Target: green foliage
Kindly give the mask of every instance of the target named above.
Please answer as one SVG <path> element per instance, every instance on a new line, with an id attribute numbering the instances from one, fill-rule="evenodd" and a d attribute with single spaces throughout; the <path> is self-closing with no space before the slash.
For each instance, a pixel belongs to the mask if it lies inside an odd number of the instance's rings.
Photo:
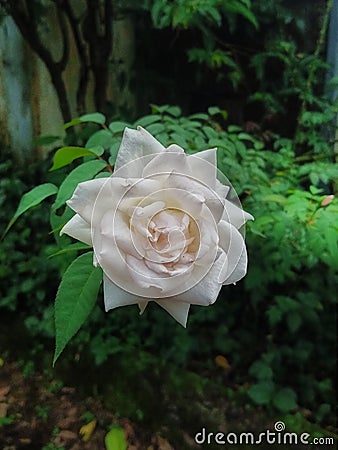
<path id="1" fill-rule="evenodd" d="M 26 316 L 32 316 L 39 318 L 47 306 L 48 302 L 52 302 L 59 279 L 58 263 L 48 260 L 48 252 L 53 243 L 52 238 L 49 234 L 48 222 L 49 210 L 48 204 L 49 198 L 45 199 L 46 204 L 31 208 L 29 212 L 17 218 L 10 231 L 0 243 L 0 305 L 1 315 L 6 318 L 5 312 L 11 314 L 23 312 Z M 24 169 L 20 168 L 12 159 L 9 151 L 1 148 L 0 157 L 0 221 L 4 230 L 15 213 L 16 206 L 20 203 L 20 198 L 35 185 L 40 182 L 44 185 L 46 181 L 41 175 L 41 171 L 48 170 L 46 165 L 41 163 L 37 164 L 33 163 Z M 20 330 L 14 332 L 20 337 Z"/>
<path id="2" fill-rule="evenodd" d="M 106 434 L 105 438 L 105 442 L 106 450 L 127 450 L 127 444 L 124 433 L 123 429 L 121 427 L 115 426 Z"/>
<path id="3" fill-rule="evenodd" d="M 256 17 L 252 10 L 250 0 L 178 0 L 170 1 L 164 0 L 153 0 L 145 2 L 146 8 L 150 10 L 153 24 L 156 28 L 164 28 L 171 27 L 176 30 L 197 30 L 199 34 L 200 47 L 187 48 L 188 61 L 206 65 L 213 70 L 225 69 L 230 80 L 236 89 L 242 78 L 242 73 L 235 57 L 234 52 L 227 50 L 221 44 L 216 30 L 226 25 L 233 34 L 237 27 L 237 18 L 241 17 L 250 23 L 252 27 L 258 28 L 258 22 Z"/>
<path id="4" fill-rule="evenodd" d="M 55 363 L 64 348 L 68 342 L 80 328 L 89 315 L 95 304 L 102 279 L 102 274 L 100 269 L 93 266 L 93 252 L 88 252 L 75 259 L 64 274 L 58 290 L 55 302 L 56 348 L 53 363 Z"/>
<path id="5" fill-rule="evenodd" d="M 205 25 L 217 26 L 221 26 L 223 17 L 231 23 L 234 15 L 240 15 L 244 17 L 257 28 L 258 24 L 256 19 L 250 8 L 251 4 L 250 0 L 176 0 L 169 2 L 166 0 L 155 0 L 148 3 L 148 8 L 150 8 L 153 22 L 156 27 L 161 28 L 171 26 L 174 28 L 178 27 L 187 28 L 191 28 L 195 27 L 202 31 L 205 29 Z"/>
<path id="6" fill-rule="evenodd" d="M 91 320 L 86 322 L 71 343 L 78 354 L 91 355 L 98 366 L 113 358 L 118 359 L 126 355 L 138 355 L 133 359 L 134 370 L 146 371 L 150 365 L 167 364 L 185 365 L 192 359 L 203 364 L 219 354 L 225 355 L 234 370 L 238 383 L 250 383 L 244 390 L 252 402 L 283 413 L 293 411 L 301 406 L 313 408 L 318 404 L 323 406 L 317 420 L 324 420 L 332 411 L 332 366 L 329 355 L 334 354 L 335 330 L 333 319 L 336 305 L 337 259 L 337 198 L 328 195 L 337 179 L 337 171 L 329 156 L 318 156 L 314 150 L 298 157 L 290 139 L 274 136 L 267 149 L 263 138 L 256 137 L 237 126 L 224 126 L 225 112 L 213 106 L 207 112 L 183 117 L 178 106 L 152 105 L 152 113 L 135 121 L 130 127 L 143 126 L 166 146 L 176 142 L 192 154 L 210 147 L 218 147 L 218 167 L 231 180 L 246 210 L 253 214 L 256 220 L 248 225 L 249 270 L 245 280 L 235 287 L 225 287 L 215 305 L 209 308 L 193 308 L 187 331 L 174 323 L 159 309 L 150 306 L 140 320 L 137 308 L 125 307 L 105 315 L 95 304 L 101 277 L 99 270 L 93 268 L 91 251 L 77 258 L 78 252 L 87 248 L 59 235 L 60 228 L 72 216 L 65 203 L 77 182 L 99 176 L 107 176 L 116 154 L 126 123 L 118 121 L 99 125 L 105 133 L 95 130 L 95 145 L 104 151 L 94 159 L 84 156 L 61 169 L 57 197 L 51 208 L 52 225 L 56 242 L 53 255 L 69 256 L 67 263 L 76 258 L 65 273 L 56 304 L 57 343 L 56 358 L 87 317 Z M 82 287 L 90 283 L 89 293 Z M 61 259 L 61 271 L 65 266 L 65 260 Z"/>
<path id="7" fill-rule="evenodd" d="M 8 232 L 18 218 L 29 209 L 39 204 L 46 198 L 53 195 L 57 192 L 57 187 L 50 183 L 46 183 L 35 187 L 30 191 L 23 195 L 16 211 L 5 230 L 3 236 Z"/>

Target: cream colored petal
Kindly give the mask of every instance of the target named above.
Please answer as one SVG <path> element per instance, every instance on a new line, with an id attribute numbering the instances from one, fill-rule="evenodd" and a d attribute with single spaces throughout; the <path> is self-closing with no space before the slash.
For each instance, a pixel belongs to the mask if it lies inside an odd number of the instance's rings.
<path id="1" fill-rule="evenodd" d="M 138 303 L 140 311 L 140 315 L 142 315 L 147 306 L 149 302 L 147 301 L 143 301 Z"/>
<path id="2" fill-rule="evenodd" d="M 208 188 L 214 189 L 216 184 L 217 166 L 217 150 L 218 149 L 214 148 L 197 153 L 193 155 L 188 155 L 188 163 L 191 169 L 191 172 L 194 178 L 200 182 L 204 183 L 206 185 L 210 187 Z"/>
<path id="3" fill-rule="evenodd" d="M 224 282 L 222 283 L 225 285 L 234 284 L 239 281 L 246 275 L 247 271 L 247 265 L 248 261 L 246 247 L 244 246 L 242 250 L 242 252 L 238 261 L 233 271 L 230 273 L 229 269 L 227 269 L 228 274 Z"/>
<path id="4" fill-rule="evenodd" d="M 232 225 L 227 222 L 222 220 L 218 225 L 219 237 L 220 239 L 219 244 L 227 256 L 227 266 L 222 268 L 220 274 L 219 281 L 224 284 L 230 284 L 240 280 L 246 274 L 247 262 L 247 254 L 244 239 L 237 229 Z"/>
<path id="5" fill-rule="evenodd" d="M 254 220 L 253 216 L 245 211 L 240 207 L 231 202 L 226 199 L 222 202 L 224 202 L 224 211 L 222 219 L 227 222 L 228 222 L 233 225 L 238 229 L 246 223 L 246 221 L 250 220 Z"/>
<path id="6" fill-rule="evenodd" d="M 75 214 L 64 226 L 60 231 L 60 235 L 66 234 L 76 239 L 89 245 L 92 245 L 91 233 L 91 229 L 90 225 L 77 214 Z"/>
<path id="7" fill-rule="evenodd" d="M 174 171 L 183 174 L 187 175 L 191 175 L 191 171 L 188 163 L 186 153 L 185 155 L 184 150 L 177 146 L 171 146 L 163 152 L 153 157 L 145 167 L 144 167 L 142 175 L 144 177 L 153 177 L 160 174 L 164 174 L 169 173 Z"/>
<path id="8" fill-rule="evenodd" d="M 128 265 L 129 273 L 134 282 L 140 287 L 146 289 L 150 288 L 154 288 L 158 289 L 158 294 L 159 296 L 164 289 L 163 285 L 166 283 L 166 278 L 161 277 L 160 273 L 156 273 L 150 269 L 145 263 L 143 259 L 136 258 L 131 255 L 126 255 L 126 261 Z"/>
<path id="9" fill-rule="evenodd" d="M 218 222 L 222 218 L 224 211 L 224 203 L 223 198 L 220 198 L 218 194 L 215 190 L 198 180 L 192 176 L 190 177 L 174 172 L 169 175 L 165 181 L 164 186 L 167 188 L 180 190 L 183 192 L 187 192 L 190 199 L 193 195 L 197 200 L 206 204 L 214 216 L 215 221 Z M 190 200 L 187 201 L 190 203 Z"/>
<path id="10" fill-rule="evenodd" d="M 105 310 L 106 312 L 117 307 L 135 304 L 138 304 L 142 299 L 122 289 L 115 284 L 105 275 L 103 277 L 104 294 L 104 298 Z"/>
<path id="11" fill-rule="evenodd" d="M 195 284 L 188 290 L 178 295 L 171 297 L 172 300 L 181 301 L 186 303 L 199 305 L 202 306 L 207 306 L 215 302 L 219 294 L 222 284 L 218 280 L 220 271 L 224 265 L 226 258 L 225 254 L 221 254 L 210 268 L 206 275 L 200 281 Z"/>
<path id="12" fill-rule="evenodd" d="M 116 247 L 120 249 L 122 253 L 126 253 L 134 255 L 135 257 L 139 257 L 139 253 L 135 245 L 132 234 L 129 227 L 128 218 L 124 214 L 119 211 L 110 211 L 108 210 L 103 216 L 100 223 L 100 234 L 95 241 L 96 244 L 98 239 L 104 240 L 104 244 L 109 248 Z"/>
<path id="13" fill-rule="evenodd" d="M 230 188 L 228 185 L 224 184 L 222 184 L 217 178 L 215 186 L 215 191 L 219 198 L 221 199 L 225 199 L 227 196 L 230 190 Z M 222 173 L 222 177 L 223 179 L 223 175 Z"/>
<path id="14" fill-rule="evenodd" d="M 187 320 L 190 306 L 190 304 L 182 302 L 176 301 L 170 299 L 166 300 L 167 299 L 162 299 L 155 302 L 162 307 L 164 309 L 178 322 L 184 327 L 186 327 Z"/>
<path id="15" fill-rule="evenodd" d="M 67 201 L 67 205 L 71 208 L 77 213 L 85 220 L 89 223 L 91 223 L 91 218 L 94 204 L 101 190 L 104 186 L 108 187 L 110 182 L 110 178 L 101 178 L 79 183 L 75 190 L 71 199 Z M 109 188 L 108 194 L 110 197 L 111 193 Z"/>
<path id="16" fill-rule="evenodd" d="M 164 151 L 164 147 L 151 134 L 141 127 L 139 126 L 136 130 L 128 128 L 125 129 L 115 164 L 115 171 L 118 172 L 118 176 L 123 177 L 140 177 L 145 164 L 149 160 L 149 156 L 155 155 Z"/>

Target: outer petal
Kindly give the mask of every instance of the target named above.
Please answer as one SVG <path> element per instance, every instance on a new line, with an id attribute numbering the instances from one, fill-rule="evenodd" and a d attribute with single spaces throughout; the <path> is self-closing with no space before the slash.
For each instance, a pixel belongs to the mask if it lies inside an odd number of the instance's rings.
<path id="1" fill-rule="evenodd" d="M 186 327 L 187 320 L 190 307 L 190 304 L 177 301 L 169 299 L 168 300 L 164 299 L 155 302 L 162 307 L 164 309 L 178 322 L 184 327 Z"/>
<path id="2" fill-rule="evenodd" d="M 140 315 L 142 315 L 147 306 L 149 302 L 147 301 L 141 301 L 138 303 L 140 311 Z"/>
<path id="3" fill-rule="evenodd" d="M 142 177 L 148 177 L 155 176 L 161 174 L 167 174 L 173 171 L 186 175 L 191 175 L 191 170 L 188 164 L 187 156 L 182 148 L 176 145 L 171 145 L 161 153 L 153 157 L 146 165 L 143 170 Z"/>
<path id="4" fill-rule="evenodd" d="M 219 278 L 219 274 L 226 260 L 226 256 L 223 252 L 218 258 L 210 269 L 206 276 L 192 287 L 185 292 L 179 295 L 171 297 L 170 300 L 180 301 L 185 303 L 194 304 L 202 306 L 208 306 L 216 301 L 222 286 L 218 279 Z"/>
<path id="5" fill-rule="evenodd" d="M 245 211 L 240 207 L 231 202 L 226 199 L 224 201 L 223 199 L 224 207 L 224 211 L 222 219 L 227 222 L 228 222 L 233 225 L 238 229 L 243 225 L 249 220 L 254 220 L 253 216 Z"/>
<path id="6" fill-rule="evenodd" d="M 125 129 L 120 147 L 115 164 L 115 171 L 118 171 L 118 176 L 125 177 L 135 176 L 137 177 L 141 176 L 144 165 L 144 161 L 148 158 L 141 158 L 151 155 L 155 155 L 164 151 L 164 147 L 149 133 L 140 126 L 135 130 L 127 128 Z"/>
<path id="7" fill-rule="evenodd" d="M 218 225 L 220 245 L 227 257 L 227 265 L 222 268 L 219 277 L 219 281 L 224 284 L 228 284 L 235 283 L 245 276 L 247 267 L 247 254 L 244 239 L 237 229 L 232 225 L 227 222 L 222 220 Z"/>
<path id="8" fill-rule="evenodd" d="M 68 206 L 76 212 L 85 220 L 89 223 L 91 222 L 93 208 L 99 194 L 102 195 L 100 190 L 104 189 L 108 191 L 106 195 L 111 196 L 110 183 L 111 177 L 108 178 L 101 178 L 79 183 L 75 190 L 71 199 L 67 201 Z"/>
<path id="9" fill-rule="evenodd" d="M 64 226 L 60 231 L 60 235 L 66 234 L 80 241 L 92 246 L 91 229 L 90 225 L 77 214 L 75 214 Z"/>
<path id="10" fill-rule="evenodd" d="M 141 301 L 140 297 L 135 296 L 124 290 L 120 288 L 116 285 L 104 274 L 103 278 L 104 284 L 104 300 L 105 308 L 106 312 L 117 307 L 122 306 L 137 304 Z"/>
<path id="11" fill-rule="evenodd" d="M 215 189 L 217 170 L 217 148 L 207 150 L 188 156 L 188 160 L 190 168 L 194 178 L 210 187 L 211 189 Z"/>

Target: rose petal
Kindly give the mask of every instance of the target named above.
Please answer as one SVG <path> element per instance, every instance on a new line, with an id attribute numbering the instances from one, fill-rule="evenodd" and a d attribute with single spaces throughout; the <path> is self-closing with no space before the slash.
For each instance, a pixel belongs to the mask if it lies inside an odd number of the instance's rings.
<path id="1" fill-rule="evenodd" d="M 91 229 L 90 225 L 77 214 L 75 214 L 64 226 L 60 231 L 60 235 L 66 234 L 80 241 L 92 246 Z"/>
<path id="2" fill-rule="evenodd" d="M 246 274 L 247 260 L 247 256 L 245 244 L 243 237 L 235 227 L 227 222 L 223 220 L 218 224 L 218 228 L 220 241 L 219 245 L 224 251 L 227 257 L 227 266 L 222 268 L 219 278 L 220 283 L 227 284 L 233 283 L 240 280 Z"/>
<path id="3" fill-rule="evenodd" d="M 191 172 L 196 180 L 203 183 L 213 189 L 215 188 L 217 171 L 217 148 L 202 151 L 193 155 L 188 155 L 188 163 L 191 169 Z"/>
<path id="4" fill-rule="evenodd" d="M 155 155 L 164 151 L 164 147 L 149 133 L 140 126 L 135 130 L 128 128 L 125 129 L 115 164 L 115 172 L 118 171 L 118 176 L 123 177 L 140 177 L 145 164 L 147 160 L 146 156 Z"/>
<path id="5" fill-rule="evenodd" d="M 66 201 L 67 205 L 80 215 L 80 216 L 90 224 L 91 220 L 93 206 L 102 187 L 107 184 L 107 180 L 109 183 L 110 178 L 100 178 L 98 179 L 92 180 L 84 182 L 78 184 L 70 200 Z"/>
<path id="6" fill-rule="evenodd" d="M 173 171 L 183 174 L 187 175 L 191 175 L 191 171 L 188 163 L 186 153 L 185 155 L 184 150 L 177 146 L 171 146 L 163 152 L 153 157 L 144 168 L 142 175 L 144 177 L 153 177 L 160 174 L 167 174 Z"/>
<path id="7" fill-rule="evenodd" d="M 142 315 L 147 306 L 149 302 L 147 301 L 142 301 L 144 302 L 140 302 L 138 303 L 140 311 L 140 315 Z"/>
<path id="8" fill-rule="evenodd" d="M 140 302 L 140 297 L 133 295 L 126 291 L 122 289 L 115 284 L 104 274 L 103 277 L 104 294 L 104 298 L 105 310 L 106 312 L 117 307 L 122 306 L 137 304 Z"/>
<path id="9" fill-rule="evenodd" d="M 246 223 L 246 221 L 250 220 L 254 220 L 253 216 L 245 211 L 240 207 L 229 201 L 229 200 L 225 199 L 224 202 L 224 212 L 222 218 L 223 220 L 228 222 L 233 225 L 238 229 Z"/>
<path id="10" fill-rule="evenodd" d="M 190 307 L 190 304 L 172 300 L 171 299 L 165 300 L 166 299 L 162 299 L 158 301 L 155 302 L 159 305 L 164 309 L 178 322 L 184 327 L 186 327 L 187 319 Z"/>
<path id="11" fill-rule="evenodd" d="M 226 259 L 226 255 L 224 253 L 219 255 L 219 256 L 211 267 L 207 274 L 198 282 L 187 290 L 181 294 L 172 297 L 171 296 L 172 300 L 180 301 L 185 303 L 194 304 L 202 306 L 208 306 L 216 301 L 220 291 L 222 284 L 218 280 L 220 271 L 224 265 Z"/>

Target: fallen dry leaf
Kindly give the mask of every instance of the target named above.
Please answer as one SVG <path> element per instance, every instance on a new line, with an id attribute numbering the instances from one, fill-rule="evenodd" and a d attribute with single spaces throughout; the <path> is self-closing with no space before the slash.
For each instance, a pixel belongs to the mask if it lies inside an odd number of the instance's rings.
<path id="1" fill-rule="evenodd" d="M 10 390 L 10 386 L 5 386 L 1 388 L 0 389 L 0 402 L 3 401 L 9 392 Z"/>
<path id="2" fill-rule="evenodd" d="M 8 406 L 8 404 L 6 403 L 0 403 L 0 418 L 3 418 L 7 416 Z"/>

